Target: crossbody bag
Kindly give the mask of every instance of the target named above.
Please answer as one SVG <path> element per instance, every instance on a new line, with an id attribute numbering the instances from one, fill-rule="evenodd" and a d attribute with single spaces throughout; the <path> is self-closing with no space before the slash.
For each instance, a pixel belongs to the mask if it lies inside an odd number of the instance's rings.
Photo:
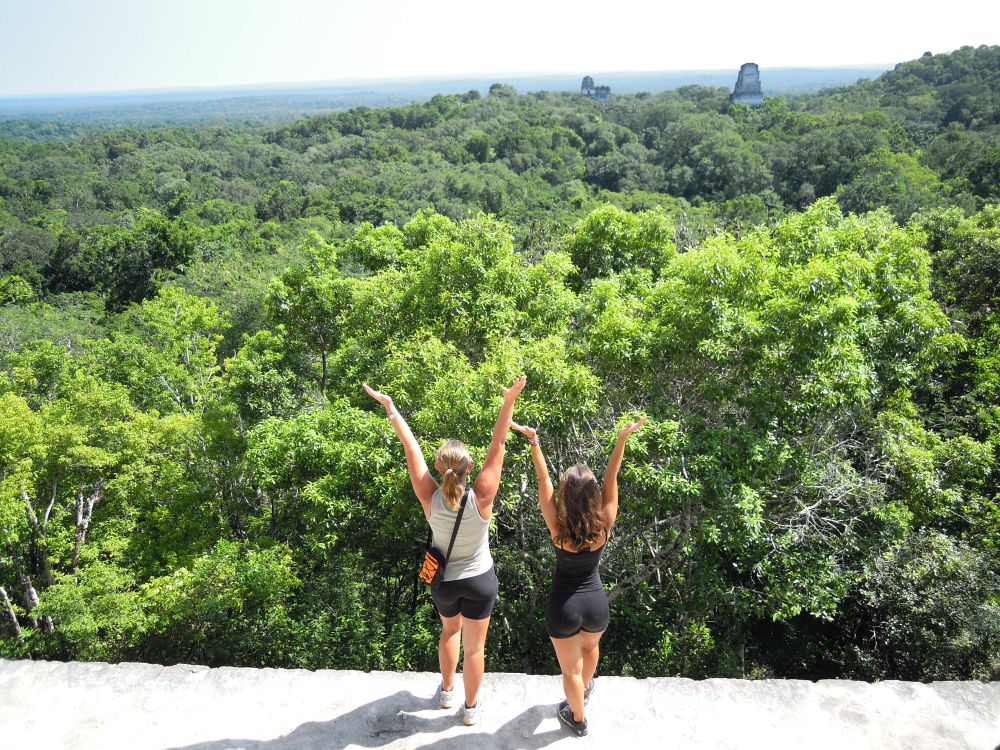
<path id="1" fill-rule="evenodd" d="M 469 495 L 468 486 L 463 493 L 462 499 L 451 537 L 447 552 L 443 555 L 432 543 L 433 531 L 429 529 L 428 536 L 421 567 L 419 573 L 419 578 L 429 585 L 443 580 L 445 567 L 453 548 Z"/>

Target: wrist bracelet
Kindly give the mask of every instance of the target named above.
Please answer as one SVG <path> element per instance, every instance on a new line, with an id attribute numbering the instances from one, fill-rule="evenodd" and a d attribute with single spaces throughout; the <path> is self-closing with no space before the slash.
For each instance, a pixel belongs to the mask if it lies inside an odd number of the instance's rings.
<path id="1" fill-rule="evenodd" d="M 398 411 L 393 410 L 395 411 L 393 411 L 387 415 L 389 420 L 395 420 L 399 415 Z"/>
<path id="2" fill-rule="evenodd" d="M 530 445 L 537 446 L 539 445 L 539 440 L 537 436 L 533 439 L 530 439 L 529 442 Z"/>

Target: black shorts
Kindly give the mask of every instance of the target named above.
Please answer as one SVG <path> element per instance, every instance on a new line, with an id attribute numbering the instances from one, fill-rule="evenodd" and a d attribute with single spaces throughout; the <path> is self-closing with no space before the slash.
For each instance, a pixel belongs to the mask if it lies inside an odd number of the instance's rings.
<path id="1" fill-rule="evenodd" d="M 494 606 L 498 598 L 498 580 L 492 566 L 487 572 L 472 577 L 431 584 L 431 593 L 433 601 L 439 613 L 445 617 L 453 617 L 459 614 L 468 619 L 481 620 L 490 617 Z"/>
<path id="2" fill-rule="evenodd" d="M 566 638 L 573 637 L 581 631 L 597 633 L 606 630 L 610 621 L 610 611 L 606 592 L 601 588 L 596 589 L 572 590 L 553 589 L 549 595 L 545 615 L 545 625 L 547 634 L 552 638 Z"/>

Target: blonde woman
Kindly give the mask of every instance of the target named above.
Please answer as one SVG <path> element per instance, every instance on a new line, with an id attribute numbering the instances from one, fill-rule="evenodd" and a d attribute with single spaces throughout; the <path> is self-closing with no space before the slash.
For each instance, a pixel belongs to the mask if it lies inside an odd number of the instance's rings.
<path id="1" fill-rule="evenodd" d="M 599 563 L 618 514 L 618 496 L 617 477 L 622 464 L 626 439 L 646 422 L 645 417 L 620 429 L 605 472 L 603 486 L 599 484 L 590 468 L 581 462 L 566 470 L 560 478 L 558 493 L 554 494 L 546 463 L 535 429 L 511 423 L 512 427 L 526 436 L 531 444 L 532 459 L 537 476 L 540 510 L 555 548 L 556 564 L 545 613 L 545 626 L 559 661 L 566 700 L 559 705 L 558 715 L 561 721 L 580 737 L 588 733 L 585 708 L 594 687 L 594 676 L 599 658 L 599 642 L 610 621 L 609 605 L 599 573 Z"/>
<path id="2" fill-rule="evenodd" d="M 431 595 L 442 621 L 439 649 L 440 670 L 439 703 L 442 708 L 451 708 L 460 647 L 464 653 L 463 667 L 464 705 L 463 720 L 466 725 L 478 724 L 480 703 L 479 695 L 485 669 L 485 640 L 497 594 L 498 584 L 489 547 L 488 529 L 505 454 L 505 443 L 516 399 L 525 385 L 526 377 L 522 376 L 509 388 L 503 388 L 503 402 L 483 465 L 470 488 L 468 480 L 474 466 L 466 446 L 458 440 L 446 440 L 436 452 L 434 467 L 440 477 L 440 484 L 429 471 L 418 443 L 390 396 L 364 385 L 366 393 L 383 405 L 396 433 L 403 445 L 412 486 L 432 530 L 432 544 L 443 553 L 447 550 L 463 499 L 465 504 L 454 545 L 446 564 L 443 580 L 431 585 Z"/>

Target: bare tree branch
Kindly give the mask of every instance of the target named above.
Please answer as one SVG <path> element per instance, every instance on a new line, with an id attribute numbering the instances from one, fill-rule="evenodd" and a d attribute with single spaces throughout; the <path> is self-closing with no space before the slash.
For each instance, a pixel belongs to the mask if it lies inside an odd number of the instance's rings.
<path id="1" fill-rule="evenodd" d="M 59 483 L 58 473 L 53 479 L 50 499 L 45 511 L 41 525 L 41 530 L 44 535 L 51 512 L 55 504 L 57 498 Z"/>
<path id="2" fill-rule="evenodd" d="M 53 584 L 53 577 L 47 549 L 45 542 L 45 530 L 44 525 L 40 524 L 31 499 L 27 492 L 22 489 L 21 496 L 25 504 L 29 520 L 34 531 L 36 539 L 35 542 L 42 568 L 43 579 L 46 586 Z"/>
<path id="3" fill-rule="evenodd" d="M 76 536 L 73 556 L 70 569 L 75 569 L 78 564 L 81 549 L 85 541 L 95 504 L 102 495 L 102 486 L 99 482 L 90 488 L 90 492 L 85 496 L 84 491 L 84 485 L 80 485 L 77 492 L 76 501 Z"/>
<path id="4" fill-rule="evenodd" d="M 31 613 L 40 603 L 39 597 L 30 577 L 22 573 L 20 577 L 21 581 L 28 603 L 27 611 L 33 625 L 37 629 L 39 626 L 39 620 Z M 41 630 L 46 634 L 54 632 L 54 624 L 50 616 L 43 616 L 41 624 Z"/>
<path id="5" fill-rule="evenodd" d="M 667 562 L 677 545 L 677 539 L 674 539 L 668 546 L 657 553 L 646 566 L 625 580 L 618 583 L 608 592 L 608 601 L 612 601 L 625 592 L 653 576 Z"/>
<path id="6" fill-rule="evenodd" d="M 32 500 L 26 491 L 22 490 L 21 497 L 26 506 L 29 520 L 32 526 L 37 532 L 41 532 L 40 536 L 44 535 L 41 528 Z"/>
<path id="7" fill-rule="evenodd" d="M 639 537 L 643 537 L 648 533 L 655 531 L 660 528 L 679 521 L 679 516 L 670 516 L 670 517 L 658 519 L 650 523 L 631 530 L 624 536 L 617 536 L 614 540 L 614 548 L 626 548 Z"/>
<path id="8" fill-rule="evenodd" d="M 17 638 L 22 647 L 26 647 L 22 631 L 16 614 L 10 601 L 7 593 L 4 587 L 0 586 L 0 598 L 3 602 L 9 618 L 11 622 Z"/>

